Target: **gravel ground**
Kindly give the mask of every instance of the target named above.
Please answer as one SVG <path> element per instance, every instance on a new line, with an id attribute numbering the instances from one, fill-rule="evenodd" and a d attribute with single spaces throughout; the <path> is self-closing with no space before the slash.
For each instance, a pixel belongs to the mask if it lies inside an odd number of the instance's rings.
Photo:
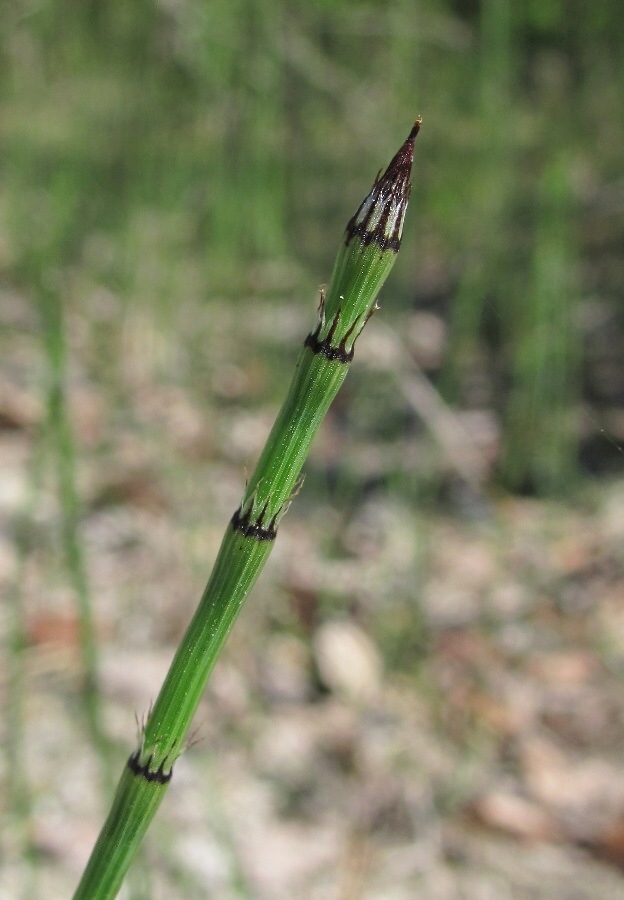
<path id="1" fill-rule="evenodd" d="M 624 897 L 624 700 L 620 685 L 624 652 L 624 482 L 595 487 L 575 504 L 489 495 L 473 516 L 418 512 L 409 496 L 380 485 L 345 502 L 314 490 L 320 472 L 346 453 L 337 409 L 314 448 L 309 480 L 283 524 L 271 562 L 236 626 L 199 710 L 192 744 L 182 757 L 132 883 L 137 897 L 146 884 L 151 897 L 367 900 L 529 898 L 575 900 Z M 257 452 L 275 408 L 268 405 L 253 413 L 230 398 L 262 375 L 235 368 L 220 377 L 221 407 L 206 410 L 181 389 L 128 374 L 130 409 L 122 415 L 107 391 L 74 374 L 69 384 L 69 401 L 79 450 L 76 475 L 85 510 L 78 530 L 84 548 L 98 636 L 105 730 L 115 743 L 116 770 L 134 747 L 136 720 L 148 710 L 203 586 L 223 529 L 241 493 L 246 461 Z M 99 785 L 100 767 L 85 725 L 74 596 L 59 550 L 59 513 L 49 452 L 33 492 L 33 450 L 43 413 L 23 362 L 36 352 L 26 341 L 4 356 L 0 376 L 0 573 L 5 709 L 2 737 L 3 817 L 0 899 L 70 897 L 108 804 Z M 343 463 L 347 480 L 375 468 L 377 456 L 372 444 Z M 21 654 L 14 651 L 15 611 L 22 608 L 27 642 Z M 22 717 L 21 741 L 13 740 L 16 712 Z M 12 680 L 21 673 L 21 704 Z"/>

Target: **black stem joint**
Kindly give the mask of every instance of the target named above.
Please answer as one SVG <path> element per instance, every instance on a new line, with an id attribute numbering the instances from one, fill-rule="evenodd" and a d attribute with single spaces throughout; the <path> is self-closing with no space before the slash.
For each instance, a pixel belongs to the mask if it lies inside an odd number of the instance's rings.
<path id="1" fill-rule="evenodd" d="M 260 541 L 271 541 L 275 540 L 277 533 L 277 514 L 265 525 L 265 518 L 267 506 L 266 503 L 257 520 L 253 522 L 251 507 L 246 513 L 240 507 L 236 510 L 231 520 L 231 525 L 234 530 L 238 531 L 246 537 L 250 537 Z"/>
<path id="2" fill-rule="evenodd" d="M 346 344 L 353 331 L 354 325 L 336 347 L 332 342 L 338 321 L 338 316 L 337 314 L 332 323 L 327 336 L 320 341 L 319 336 L 324 323 L 320 321 L 315 330 L 308 335 L 303 345 L 311 350 L 315 354 L 322 354 L 327 359 L 331 361 L 337 361 L 344 364 L 348 364 L 354 359 L 354 345 L 348 350 Z"/>
<path id="3" fill-rule="evenodd" d="M 153 760 L 153 755 L 152 753 L 145 763 L 140 762 L 141 752 L 138 748 L 129 758 L 127 764 L 128 769 L 135 775 L 142 778 L 149 783 L 156 783 L 161 785 L 165 785 L 171 780 L 173 772 L 173 768 L 165 771 L 166 758 L 157 769 L 153 770 L 151 767 Z"/>

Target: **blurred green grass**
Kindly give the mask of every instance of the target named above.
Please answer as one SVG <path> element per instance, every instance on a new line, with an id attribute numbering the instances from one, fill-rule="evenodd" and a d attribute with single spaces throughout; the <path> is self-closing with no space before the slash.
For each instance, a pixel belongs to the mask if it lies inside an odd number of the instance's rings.
<path id="1" fill-rule="evenodd" d="M 4 21 L 2 38 L 1 211 L 3 281 L 35 298 L 39 284 L 54 282 L 64 304 L 81 318 L 93 342 L 93 377 L 108 381 L 130 308 L 148 319 L 164 345 L 177 346 L 185 320 L 223 296 L 248 317 L 250 294 L 295 298 L 301 309 L 330 270 L 335 240 L 361 190 L 420 112 L 426 121 L 417 152 L 412 208 L 402 255 L 385 303 L 388 318 L 399 322 L 417 308 L 432 310 L 448 327 L 447 353 L 431 373 L 448 401 L 468 407 L 480 402 L 468 390 L 475 370 L 483 373 L 504 432 L 497 476 L 506 486 L 541 492 L 565 490 L 577 467 L 581 434 L 583 342 L 578 309 L 598 295 L 614 309 L 621 341 L 617 267 L 600 264 L 623 234 L 606 198 L 620 196 L 619 151 L 622 139 L 620 17 L 615 2 L 571 13 L 563 2 L 516 5 L 500 0 L 480 3 L 352 4 L 143 3 L 17 3 Z M 193 382 L 201 361 L 195 353 L 186 377 Z M 161 363 L 167 370 L 174 356 L 162 347 Z M 530 452 L 519 451 L 518 434 L 530 441 Z"/>

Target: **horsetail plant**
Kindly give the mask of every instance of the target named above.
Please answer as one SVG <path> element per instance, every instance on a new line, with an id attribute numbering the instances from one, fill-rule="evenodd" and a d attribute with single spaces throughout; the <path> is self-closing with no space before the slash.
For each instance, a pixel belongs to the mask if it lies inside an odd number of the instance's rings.
<path id="1" fill-rule="evenodd" d="M 279 523 L 289 505 L 313 439 L 351 364 L 357 337 L 377 307 L 376 297 L 394 262 L 399 249 L 409 194 L 414 141 L 421 125 L 418 118 L 406 140 L 347 225 L 326 296 L 321 294 L 318 322 L 305 341 L 297 363 L 291 386 L 240 504 L 229 523 L 203 596 L 177 651 L 160 692 L 141 731 L 139 744 L 126 763 L 108 816 L 74 896 L 74 900 L 107 900 L 117 893 L 141 841 L 165 793 L 209 675 L 237 615 L 271 552 Z"/>

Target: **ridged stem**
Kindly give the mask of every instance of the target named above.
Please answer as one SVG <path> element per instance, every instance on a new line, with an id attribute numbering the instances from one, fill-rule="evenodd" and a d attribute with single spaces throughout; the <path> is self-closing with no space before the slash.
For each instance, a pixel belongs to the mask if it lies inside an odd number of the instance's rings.
<path id="1" fill-rule="evenodd" d="M 409 192 L 414 140 L 421 124 L 419 119 L 403 145 L 349 222 L 335 264 L 327 297 L 320 300 L 318 324 L 305 340 L 288 393 L 239 506 L 228 525 L 209 582 L 175 656 L 158 697 L 144 727 L 139 745 L 126 764 L 109 814 L 73 900 L 104 900 L 114 897 L 167 788 L 207 680 L 234 621 L 269 556 L 276 537 L 278 525 L 290 502 L 312 441 L 350 366 L 357 337 L 376 308 L 376 297 L 398 253 Z"/>

